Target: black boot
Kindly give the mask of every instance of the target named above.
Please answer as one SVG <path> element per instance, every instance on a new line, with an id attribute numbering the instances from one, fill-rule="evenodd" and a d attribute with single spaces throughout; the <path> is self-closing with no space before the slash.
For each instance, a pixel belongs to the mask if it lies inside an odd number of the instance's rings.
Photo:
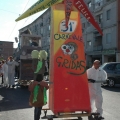
<path id="1" fill-rule="evenodd" d="M 97 118 L 99 119 L 97 120 L 103 120 L 105 118 L 101 116 Z"/>
<path id="2" fill-rule="evenodd" d="M 10 85 L 9 85 L 5 88 L 10 88 Z"/>
<path id="3" fill-rule="evenodd" d="M 14 86 L 16 85 L 12 85 L 12 88 L 16 87 Z"/>
<path id="4" fill-rule="evenodd" d="M 89 116 L 88 115 L 88 120 L 96 120 L 91 116 L 93 115 Z"/>

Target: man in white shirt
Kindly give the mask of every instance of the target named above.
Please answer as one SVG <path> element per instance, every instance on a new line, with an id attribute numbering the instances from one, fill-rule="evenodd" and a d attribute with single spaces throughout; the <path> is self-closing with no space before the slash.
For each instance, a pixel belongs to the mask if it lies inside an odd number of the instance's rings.
<path id="1" fill-rule="evenodd" d="M 8 69 L 8 78 L 9 86 L 10 86 L 14 87 L 15 79 L 14 80 L 15 72 L 15 66 L 18 66 L 20 64 L 18 63 L 15 61 L 14 61 L 12 56 L 10 56 L 9 59 L 8 63 L 7 61 Z"/>
<path id="2" fill-rule="evenodd" d="M 100 66 L 100 62 L 99 60 L 95 60 L 93 64 L 93 67 L 87 70 L 87 75 L 88 79 L 92 79 L 93 80 L 92 82 L 94 83 L 89 83 L 89 91 L 90 95 L 91 107 L 93 113 L 94 111 L 95 106 L 96 108 L 97 109 L 96 112 L 99 113 L 100 113 L 99 119 L 97 120 L 101 120 L 105 118 L 102 117 L 103 111 L 102 106 L 103 100 L 101 87 L 101 83 L 97 83 L 97 82 L 95 84 L 95 81 L 99 81 L 103 82 L 102 81 L 104 82 L 107 78 L 107 75 L 105 71 L 104 70 L 99 68 Z M 94 104 L 95 102 L 95 105 Z"/>

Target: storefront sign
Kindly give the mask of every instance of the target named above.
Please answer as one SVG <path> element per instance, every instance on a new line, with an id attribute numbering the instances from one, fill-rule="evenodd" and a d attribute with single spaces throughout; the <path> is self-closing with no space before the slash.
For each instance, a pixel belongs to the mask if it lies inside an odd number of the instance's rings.
<path id="1" fill-rule="evenodd" d="M 115 54 L 115 50 L 103 50 L 102 53 L 104 55 Z"/>

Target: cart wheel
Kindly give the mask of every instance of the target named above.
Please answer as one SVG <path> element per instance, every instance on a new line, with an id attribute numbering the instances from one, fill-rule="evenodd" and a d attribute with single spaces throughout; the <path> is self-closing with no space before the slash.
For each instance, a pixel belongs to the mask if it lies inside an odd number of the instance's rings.
<path id="1" fill-rule="evenodd" d="M 88 120 L 95 120 L 97 119 L 93 118 L 92 114 L 91 116 L 88 116 Z"/>
<path id="2" fill-rule="evenodd" d="M 26 89 L 28 87 L 26 86 L 20 85 L 21 90 L 22 89 Z"/>
<path id="3" fill-rule="evenodd" d="M 78 120 L 84 120 L 80 117 L 78 117 Z"/>
<path id="4" fill-rule="evenodd" d="M 96 119 L 94 120 L 99 120 L 98 116 L 93 117 Z"/>
<path id="5" fill-rule="evenodd" d="M 53 118 L 49 118 L 46 120 L 53 120 Z"/>

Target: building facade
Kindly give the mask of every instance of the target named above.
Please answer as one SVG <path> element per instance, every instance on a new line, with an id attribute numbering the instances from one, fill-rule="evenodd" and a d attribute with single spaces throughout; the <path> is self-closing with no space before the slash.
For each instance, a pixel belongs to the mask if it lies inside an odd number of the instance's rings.
<path id="1" fill-rule="evenodd" d="M 120 0 L 85 0 L 85 1 L 93 15 L 96 20 L 99 24 L 103 32 L 103 36 L 101 36 L 95 28 L 81 15 L 80 14 L 81 19 L 83 35 L 85 46 L 86 62 L 88 67 L 89 66 L 90 67 L 95 59 L 97 59 L 101 61 L 101 63 L 108 62 L 120 62 L 120 19 Z M 45 12 L 33 22 L 29 25 L 19 30 L 20 33 L 26 29 L 30 29 L 32 33 L 33 34 L 42 36 L 41 37 L 41 45 L 42 49 L 45 49 L 49 54 L 50 46 L 50 27 L 51 13 L 51 9 L 49 9 Z"/>
<path id="2" fill-rule="evenodd" d="M 103 32 L 103 36 L 101 36 L 95 28 L 81 15 L 82 28 L 83 32 L 83 36 L 85 43 L 85 49 L 87 64 L 89 66 L 91 66 L 93 61 L 96 59 L 100 60 L 102 62 L 100 63 L 109 62 L 120 62 L 120 41 L 119 43 L 120 37 L 119 33 L 120 31 L 120 26 L 118 21 L 120 21 L 120 14 L 118 14 L 120 10 L 120 6 L 118 6 L 118 2 L 120 5 L 120 0 L 86 0 L 86 3 L 91 11 L 94 17 L 99 24 Z"/>
<path id="3" fill-rule="evenodd" d="M 0 59 L 2 60 L 3 59 L 8 60 L 6 59 L 10 56 L 13 56 L 13 42 L 1 41 L 0 42 Z"/>
<path id="4" fill-rule="evenodd" d="M 39 46 L 43 48 L 42 49 L 46 50 L 49 54 L 50 52 L 50 25 L 51 13 L 51 9 L 48 9 L 48 10 L 43 13 L 43 14 L 30 24 L 29 25 L 25 27 L 20 29 L 19 32 L 20 33 L 26 30 L 27 29 L 29 29 L 33 35 L 39 35 L 41 38 L 41 42 Z"/>

